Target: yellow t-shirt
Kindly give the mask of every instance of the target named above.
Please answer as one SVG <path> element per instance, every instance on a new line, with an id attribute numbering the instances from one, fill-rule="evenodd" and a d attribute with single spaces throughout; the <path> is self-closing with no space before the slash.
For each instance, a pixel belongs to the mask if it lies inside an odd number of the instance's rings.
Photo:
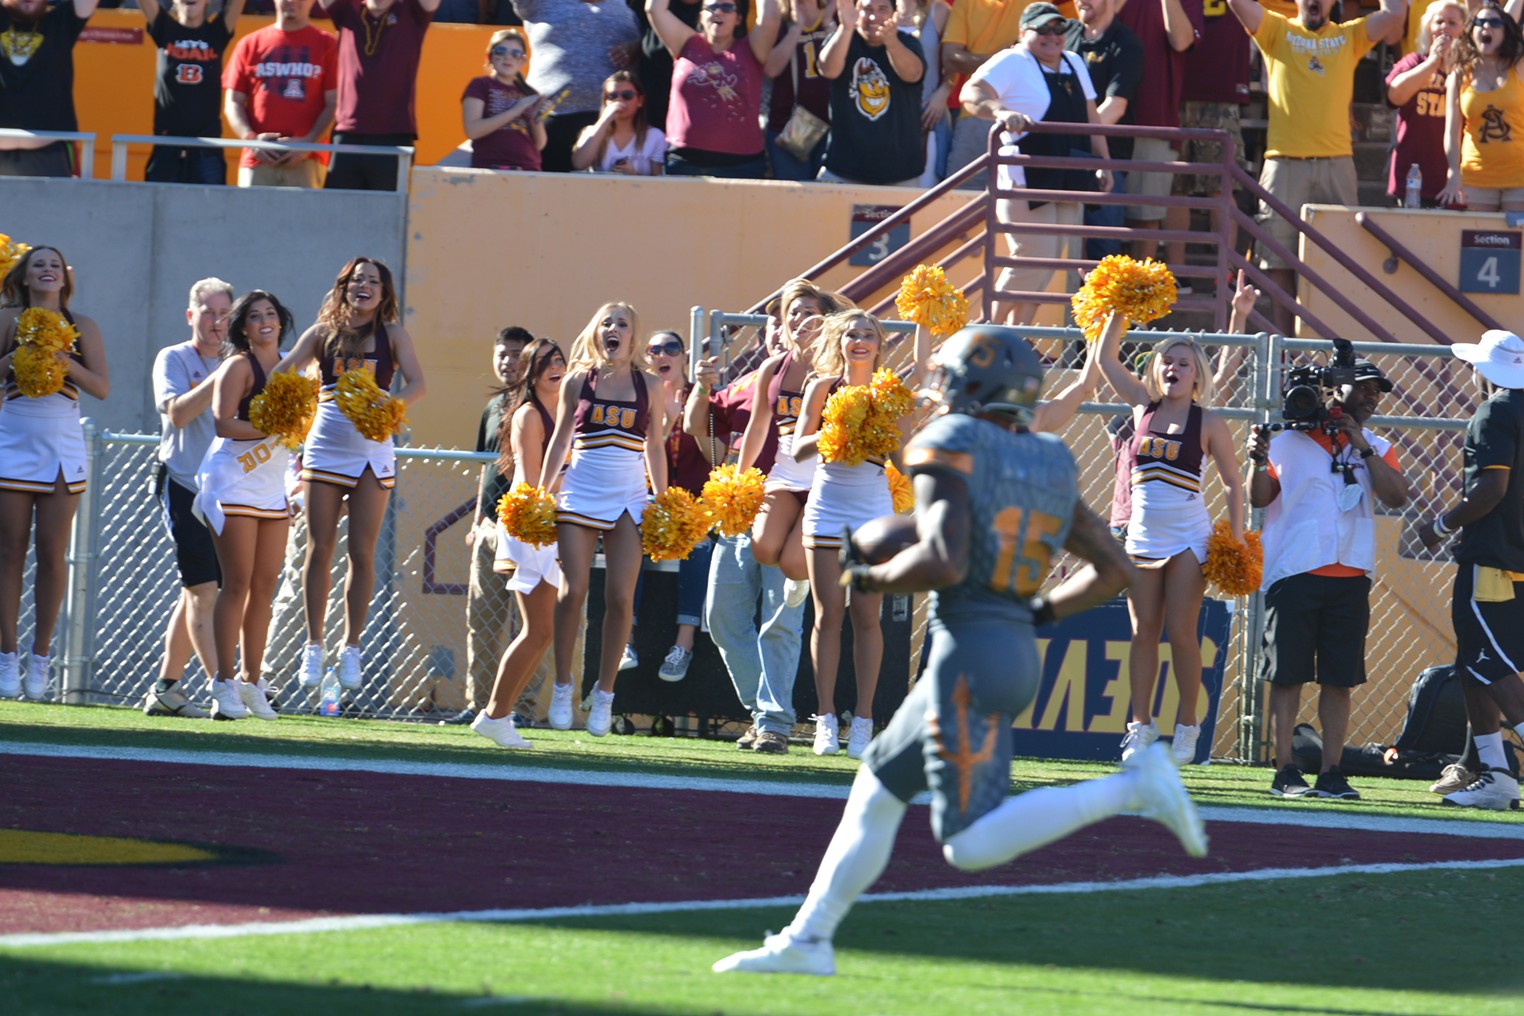
<path id="1" fill-rule="evenodd" d="M 963 45 L 971 54 L 990 56 L 1017 43 L 1021 37 L 1020 16 L 1030 0 L 961 0 L 953 4 L 941 38 L 941 43 L 957 43 Z M 967 75 L 955 74 L 946 76 L 951 83 L 948 107 L 956 108 L 963 83 L 967 80 Z"/>
<path id="2" fill-rule="evenodd" d="M 1292 158 L 1352 156 L 1349 115 L 1355 69 L 1360 58 L 1375 46 L 1365 30 L 1365 17 L 1341 24 L 1328 23 L 1315 33 L 1273 11 L 1266 10 L 1254 39 L 1265 58 L 1268 77 L 1269 121 L 1267 155 Z"/>
<path id="3" fill-rule="evenodd" d="M 1463 185 L 1493 189 L 1506 189 L 1524 186 L 1524 83 L 1517 68 L 1510 68 L 1501 87 L 1493 91 L 1475 92 L 1469 80 L 1461 91 L 1460 102 L 1464 123 L 1462 138 L 1461 171 Z"/>

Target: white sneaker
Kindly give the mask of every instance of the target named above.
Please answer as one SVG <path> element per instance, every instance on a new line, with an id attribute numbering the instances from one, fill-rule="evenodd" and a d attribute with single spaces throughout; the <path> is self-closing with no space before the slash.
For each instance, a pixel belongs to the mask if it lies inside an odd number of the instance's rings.
<path id="1" fill-rule="evenodd" d="M 1133 753 L 1125 767 L 1136 775 L 1134 810 L 1142 816 L 1160 822 L 1174 833 L 1190 856 L 1203 858 L 1207 854 L 1208 840 L 1203 821 L 1182 782 L 1169 752 L 1161 743 Z"/>
<path id="2" fill-rule="evenodd" d="M 633 645 L 627 643 L 624 647 L 618 669 L 620 672 L 633 669 L 639 667 L 639 660 L 638 655 Z"/>
<path id="3" fill-rule="evenodd" d="M 1171 745 L 1171 753 L 1177 765 L 1188 765 L 1194 762 L 1201 728 L 1199 724 L 1188 726 L 1177 723 L 1175 729 Z"/>
<path id="4" fill-rule="evenodd" d="M 257 684 L 244 681 L 235 681 L 239 697 L 249 713 L 262 720 L 277 720 L 279 715 L 268 700 L 268 684 L 262 678 Z"/>
<path id="5" fill-rule="evenodd" d="M 553 730 L 571 730 L 574 717 L 573 703 L 574 687 L 572 683 L 565 684 L 553 684 L 552 698 L 548 712 L 548 721 Z"/>
<path id="6" fill-rule="evenodd" d="M 831 942 L 827 940 L 807 941 L 795 938 L 789 930 L 767 936 L 761 948 L 734 953 L 714 963 L 712 967 L 713 972 L 791 973 L 830 977 L 835 973 L 834 952 Z"/>
<path id="7" fill-rule="evenodd" d="M 235 720 L 245 718 L 250 714 L 243 702 L 237 684 L 243 683 L 232 680 L 216 679 L 211 682 L 211 695 L 213 702 L 211 713 L 213 719 Z"/>
<path id="8" fill-rule="evenodd" d="M 47 697 L 51 661 L 49 657 L 30 653 L 28 669 L 23 681 L 23 687 L 25 698 L 30 701 L 41 701 Z"/>
<path id="9" fill-rule="evenodd" d="M 484 711 L 479 713 L 470 725 L 471 729 L 477 733 L 492 740 L 503 748 L 526 748 L 531 746 L 531 742 L 521 736 L 517 730 L 511 713 L 501 718 L 489 718 Z"/>
<path id="10" fill-rule="evenodd" d="M 1485 768 L 1475 781 L 1463 790 L 1456 791 L 1443 798 L 1441 804 L 1501 811 L 1516 809 L 1520 806 L 1520 788 L 1517 779 L 1505 770 Z"/>
<path id="11" fill-rule="evenodd" d="M 813 748 L 814 753 L 818 755 L 836 754 L 840 749 L 838 722 L 835 714 L 815 715 L 815 730 Z"/>
<path id="12" fill-rule="evenodd" d="M 682 680 L 686 677 L 693 655 L 693 651 L 674 645 L 666 656 L 658 674 L 659 678 L 668 682 L 677 682 Z"/>
<path id="13" fill-rule="evenodd" d="M 592 695 L 592 702 L 587 721 L 586 730 L 592 737 L 603 737 L 610 732 L 612 725 L 612 707 L 615 696 L 613 692 L 607 692 L 594 688 Z"/>
<path id="14" fill-rule="evenodd" d="M 786 579 L 784 585 L 784 600 L 787 607 L 796 608 L 804 604 L 810 595 L 810 586 L 808 580 L 796 579 Z"/>
<path id="15" fill-rule="evenodd" d="M 1121 744 L 1121 760 L 1126 763 L 1134 754 L 1147 748 L 1159 739 L 1159 731 L 1152 721 L 1146 725 L 1135 722 L 1128 722 L 1127 731 Z"/>
<path id="16" fill-rule="evenodd" d="M 0 653 L 0 698 L 15 699 L 20 697 L 22 693 L 18 653 Z"/>
<path id="17" fill-rule="evenodd" d="M 320 686 L 324 673 L 324 652 L 321 644 L 305 644 L 299 676 L 299 682 L 302 687 L 314 688 Z"/>
<path id="18" fill-rule="evenodd" d="M 847 754 L 849 758 L 860 759 L 866 750 L 873 737 L 872 718 L 854 717 L 849 732 Z"/>
<path id="19" fill-rule="evenodd" d="M 346 646 L 341 652 L 339 660 L 338 679 L 341 687 L 348 690 L 354 690 L 360 688 L 362 683 L 361 660 L 361 652 L 358 646 Z"/>

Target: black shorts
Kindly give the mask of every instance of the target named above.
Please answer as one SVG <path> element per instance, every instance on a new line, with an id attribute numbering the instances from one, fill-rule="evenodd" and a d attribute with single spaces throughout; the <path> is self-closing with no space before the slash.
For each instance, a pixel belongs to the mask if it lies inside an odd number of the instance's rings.
<path id="1" fill-rule="evenodd" d="M 191 511 L 195 493 L 166 476 L 158 486 L 160 503 L 166 527 L 176 547 L 176 559 L 182 585 L 187 588 L 212 582 L 220 586 L 221 574 L 210 530 Z"/>
<path id="2" fill-rule="evenodd" d="M 1370 617 L 1369 598 L 1371 583 L 1369 576 L 1333 577 L 1302 573 L 1276 581 L 1267 591 L 1261 679 L 1277 685 L 1291 686 L 1311 682 L 1338 687 L 1353 687 L 1366 682 L 1365 641 Z"/>
<path id="3" fill-rule="evenodd" d="M 1453 590 L 1452 622 L 1457 641 L 1456 671 L 1486 685 L 1524 671 L 1524 583 L 1511 581 L 1508 573 L 1463 562 L 1458 568 Z"/>

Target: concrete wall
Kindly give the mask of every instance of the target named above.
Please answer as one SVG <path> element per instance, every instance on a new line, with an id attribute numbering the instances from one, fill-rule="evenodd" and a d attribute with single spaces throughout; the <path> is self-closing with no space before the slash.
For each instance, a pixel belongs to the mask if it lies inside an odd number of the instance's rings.
<path id="1" fill-rule="evenodd" d="M 0 231 L 24 243 L 58 245 L 75 271 L 74 310 L 96 318 L 104 338 L 113 385 L 112 396 L 102 405 L 86 399 L 83 412 L 112 430 L 153 432 L 160 426 L 150 393 L 151 366 L 157 350 L 189 336 L 184 314 L 190 283 L 212 274 L 226 280 L 238 291 L 266 288 L 289 305 L 301 329 L 311 324 L 323 297 L 345 260 L 360 253 L 378 257 L 400 271 L 403 266 L 404 197 L 393 194 L 176 186 L 3 177 L 0 181 Z"/>

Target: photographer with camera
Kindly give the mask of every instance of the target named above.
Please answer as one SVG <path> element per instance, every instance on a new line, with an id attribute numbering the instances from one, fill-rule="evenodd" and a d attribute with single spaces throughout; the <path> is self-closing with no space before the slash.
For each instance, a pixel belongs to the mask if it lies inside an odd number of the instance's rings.
<path id="1" fill-rule="evenodd" d="M 1352 689 L 1366 681 L 1364 651 L 1369 619 L 1370 572 L 1375 562 L 1375 499 L 1390 508 L 1402 508 L 1409 499 L 1409 484 L 1399 470 L 1393 445 L 1364 427 L 1393 383 L 1369 360 L 1355 359 L 1348 343 L 1337 339 L 1334 365 L 1291 370 L 1284 394 L 1283 425 L 1253 427 L 1246 451 L 1251 461 L 1250 504 L 1265 511 L 1262 532 L 1266 610 L 1261 676 L 1270 686 L 1269 705 L 1277 770 L 1270 791 L 1273 796 L 1359 799 L 1338 767 L 1348 733 Z M 1292 761 L 1292 732 L 1299 711 L 1302 685 L 1315 680 L 1319 686 L 1318 718 L 1323 740 L 1322 769 L 1311 788 Z"/>

